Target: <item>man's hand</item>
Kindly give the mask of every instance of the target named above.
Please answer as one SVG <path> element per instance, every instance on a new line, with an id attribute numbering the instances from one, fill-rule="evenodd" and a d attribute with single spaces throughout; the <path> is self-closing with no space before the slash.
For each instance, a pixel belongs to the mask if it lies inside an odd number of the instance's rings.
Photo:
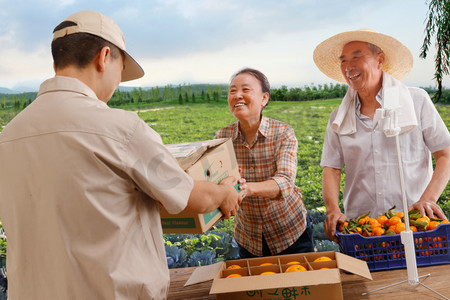
<path id="1" fill-rule="evenodd" d="M 421 198 L 421 199 L 407 209 L 410 210 L 419 210 L 419 211 L 422 215 L 426 215 L 431 218 L 435 218 L 437 217 L 443 219 L 447 219 L 444 213 L 440 207 L 432 200 L 426 200 Z"/>
<path id="2" fill-rule="evenodd" d="M 338 223 L 340 224 L 345 222 L 347 220 L 347 216 L 340 211 L 331 212 L 327 211 L 327 216 L 324 225 L 325 232 L 328 238 L 333 241 L 337 243 L 338 241 L 337 237 L 336 236 L 336 228 Z"/>
<path id="3" fill-rule="evenodd" d="M 224 189 L 223 194 L 224 198 L 220 206 L 220 209 L 224 215 L 224 219 L 229 219 L 231 216 L 236 214 L 239 208 L 239 205 L 245 196 L 245 192 L 238 193 L 234 187 L 235 178 L 231 176 L 222 180 L 219 184 Z"/>

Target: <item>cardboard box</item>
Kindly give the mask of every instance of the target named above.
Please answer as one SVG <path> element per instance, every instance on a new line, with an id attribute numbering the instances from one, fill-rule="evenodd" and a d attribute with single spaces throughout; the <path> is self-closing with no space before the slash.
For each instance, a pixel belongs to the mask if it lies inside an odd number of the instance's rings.
<path id="1" fill-rule="evenodd" d="M 204 180 L 218 183 L 223 179 L 229 176 L 233 176 L 238 180 L 240 177 L 239 170 L 236 159 L 232 141 L 231 139 L 214 139 L 216 140 L 200 141 L 196 142 L 166 145 L 166 146 L 186 173 L 196 180 Z M 175 215 L 171 215 L 162 207 L 160 212 L 162 225 L 163 233 L 196 234 L 204 233 L 219 221 L 223 215 L 219 209 L 207 214 L 194 214 L 185 212 Z M 239 193 L 237 181 L 235 187 Z"/>
<path id="2" fill-rule="evenodd" d="M 276 256 L 237 260 L 222 262 L 196 269 L 187 282 L 185 286 L 213 279 L 210 294 L 215 294 L 218 300 L 231 299 L 235 300 L 248 299 L 273 300 L 304 299 L 343 299 L 342 286 L 340 275 L 340 270 L 352 273 L 371 280 L 372 276 L 365 262 L 338 252 L 327 251 Z M 284 273 L 292 261 L 300 262 L 308 271 Z M 314 262 L 314 260 L 322 256 L 330 257 L 330 261 Z M 243 277 L 229 278 L 225 277 L 233 273 L 238 273 Z M 241 265 L 241 269 L 226 269 L 233 264 Z M 265 275 L 259 274 L 269 271 L 277 274 Z M 272 263 L 272 265 L 261 266 L 262 263 Z"/>

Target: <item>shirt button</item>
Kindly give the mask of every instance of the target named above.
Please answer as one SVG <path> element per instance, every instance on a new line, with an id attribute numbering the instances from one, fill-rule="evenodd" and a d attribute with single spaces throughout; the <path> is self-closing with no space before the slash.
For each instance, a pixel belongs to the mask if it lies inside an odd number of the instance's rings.
<path id="1" fill-rule="evenodd" d="M 379 175 L 381 172 L 379 171 L 375 172 Z"/>
<path id="2" fill-rule="evenodd" d="M 383 194 L 381 192 L 377 192 L 379 193 L 377 194 L 381 196 Z"/>
<path id="3" fill-rule="evenodd" d="M 378 153 L 378 150 L 376 148 L 375 153 Z"/>
<path id="4" fill-rule="evenodd" d="M 373 132 L 376 133 L 376 130 L 374 128 Z"/>

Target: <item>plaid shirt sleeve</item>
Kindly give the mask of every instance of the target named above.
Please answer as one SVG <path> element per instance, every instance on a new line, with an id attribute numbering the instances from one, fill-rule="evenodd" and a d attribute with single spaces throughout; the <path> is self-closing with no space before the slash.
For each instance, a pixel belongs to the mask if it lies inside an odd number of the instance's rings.
<path id="1" fill-rule="evenodd" d="M 280 148 L 277 154 L 277 170 L 276 174 L 271 178 L 276 181 L 280 189 L 282 197 L 281 198 L 285 199 L 292 196 L 295 190 L 294 189 L 297 167 L 297 154 L 298 143 L 294 131 L 291 127 L 286 127 L 281 139 L 282 139 L 281 143 Z"/>

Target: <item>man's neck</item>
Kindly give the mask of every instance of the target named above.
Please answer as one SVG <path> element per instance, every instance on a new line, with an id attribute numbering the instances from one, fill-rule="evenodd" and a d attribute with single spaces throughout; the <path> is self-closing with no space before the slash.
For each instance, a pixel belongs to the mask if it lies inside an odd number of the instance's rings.
<path id="1" fill-rule="evenodd" d="M 97 79 L 96 81 L 95 73 L 88 71 L 91 69 L 87 68 L 83 68 L 81 69 L 77 67 L 73 66 L 68 66 L 64 68 L 56 70 L 55 72 L 55 76 L 62 76 L 75 78 L 79 80 L 85 84 L 93 91 L 97 94 Z"/>

